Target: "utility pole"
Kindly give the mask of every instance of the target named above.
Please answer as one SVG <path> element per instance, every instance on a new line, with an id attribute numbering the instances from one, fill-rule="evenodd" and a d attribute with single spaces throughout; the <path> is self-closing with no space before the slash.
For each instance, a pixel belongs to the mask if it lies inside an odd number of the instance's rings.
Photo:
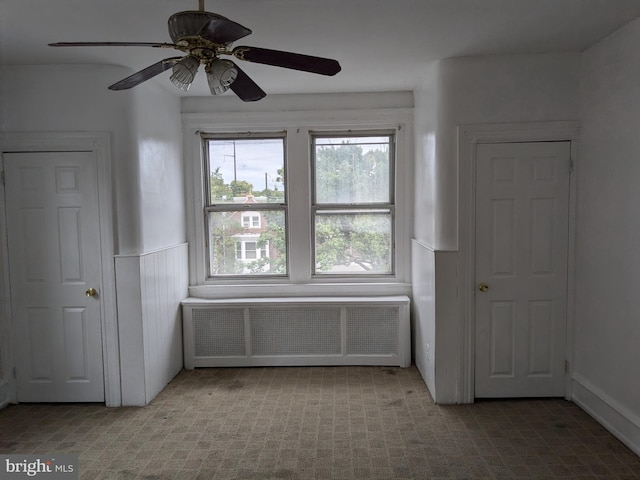
<path id="1" fill-rule="evenodd" d="M 233 144 L 233 154 L 234 174 L 234 182 L 237 182 L 237 173 L 236 154 L 236 142 L 234 139 Z"/>

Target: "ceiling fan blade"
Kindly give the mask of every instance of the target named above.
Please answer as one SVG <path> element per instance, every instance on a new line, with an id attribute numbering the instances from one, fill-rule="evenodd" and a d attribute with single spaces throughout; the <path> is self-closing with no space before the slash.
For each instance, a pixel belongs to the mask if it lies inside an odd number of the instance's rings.
<path id="1" fill-rule="evenodd" d="M 241 46 L 233 49 L 232 53 L 237 59 L 253 62 L 314 73 L 331 76 L 336 74 L 341 70 L 341 66 L 336 60 L 288 52 L 255 47 Z"/>
<path id="2" fill-rule="evenodd" d="M 57 42 L 48 44 L 49 46 L 56 47 L 82 47 L 105 46 L 137 46 L 144 47 L 167 48 L 174 48 L 178 47 L 174 44 L 166 43 L 140 42 Z"/>
<path id="3" fill-rule="evenodd" d="M 122 90 L 129 89 L 171 68 L 174 64 L 183 57 L 172 57 L 160 61 L 108 87 L 111 90 Z"/>
<path id="4" fill-rule="evenodd" d="M 233 62 L 232 62 L 237 70 L 237 76 L 233 83 L 229 87 L 240 99 L 246 102 L 258 101 L 266 96 L 266 93 L 242 70 Z"/>
<path id="5" fill-rule="evenodd" d="M 235 22 L 223 17 L 217 17 L 208 22 L 197 34 L 202 37 L 215 43 L 220 44 L 229 44 L 252 33 L 251 30 Z"/>

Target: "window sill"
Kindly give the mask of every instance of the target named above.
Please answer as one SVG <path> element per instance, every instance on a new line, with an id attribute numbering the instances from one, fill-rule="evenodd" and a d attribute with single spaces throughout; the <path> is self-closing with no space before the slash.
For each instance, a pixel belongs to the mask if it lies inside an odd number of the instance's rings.
<path id="1" fill-rule="evenodd" d="M 316 296 L 379 296 L 410 295 L 412 286 L 408 283 L 333 283 L 329 284 L 258 284 L 198 285 L 189 287 L 189 296 L 200 298 L 237 298 L 295 296 L 311 297 Z"/>

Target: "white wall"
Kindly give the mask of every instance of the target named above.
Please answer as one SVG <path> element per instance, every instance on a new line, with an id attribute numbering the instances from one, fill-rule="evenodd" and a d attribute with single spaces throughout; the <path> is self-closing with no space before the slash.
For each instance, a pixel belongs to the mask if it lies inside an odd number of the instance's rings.
<path id="1" fill-rule="evenodd" d="M 436 144 L 438 105 L 437 83 L 438 79 L 438 64 L 434 63 L 426 67 L 425 71 L 420 81 L 420 86 L 414 91 L 414 150 L 416 158 L 414 172 L 415 177 L 414 226 L 414 238 L 428 246 L 435 247 L 435 232 L 436 202 L 438 187 L 436 180 Z"/>
<path id="2" fill-rule="evenodd" d="M 578 173 L 577 267 L 576 278 L 576 330 L 574 367 L 574 399 L 640 454 L 640 294 L 640 251 L 638 247 L 640 238 L 640 216 L 637 209 L 640 204 L 640 138 L 638 127 L 640 119 L 640 25 L 639 18 L 586 51 L 582 60 L 581 113 L 582 124 Z"/>
<path id="3" fill-rule="evenodd" d="M 91 131 L 111 133 L 111 152 L 113 164 L 114 202 L 116 206 L 115 245 L 116 252 L 134 250 L 140 245 L 140 213 L 138 196 L 136 192 L 138 174 L 130 92 L 112 92 L 106 88 L 113 80 L 124 77 L 131 73 L 128 69 L 110 66 L 86 65 L 59 65 L 55 66 L 8 66 L 5 71 L 7 85 L 11 85 L 12 95 L 7 96 L 7 109 L 6 130 L 10 132 L 66 132 Z"/>
<path id="4" fill-rule="evenodd" d="M 137 153 L 137 162 L 139 166 L 139 184 L 136 189 L 139 195 L 140 223 L 140 239 L 139 252 L 147 252 L 184 243 L 186 236 L 184 197 L 184 181 L 182 155 L 182 125 L 180 112 L 180 98 L 153 83 L 148 82 L 135 90 L 133 109 L 133 122 L 135 126 Z"/>
<path id="5" fill-rule="evenodd" d="M 435 351 L 436 347 L 436 305 L 437 299 L 435 280 L 436 273 L 435 230 L 437 187 L 436 180 L 436 148 L 438 101 L 437 83 L 439 66 L 435 63 L 425 67 L 419 86 L 414 92 L 414 151 L 415 155 L 414 178 L 414 228 L 411 252 L 412 290 L 412 349 L 413 359 L 431 394 L 435 397 L 436 385 Z"/>
<path id="6" fill-rule="evenodd" d="M 466 252 L 461 251 L 460 236 L 469 233 L 464 231 L 465 225 L 459 218 L 461 209 L 468 206 L 460 204 L 460 199 L 468 203 L 468 198 L 458 188 L 459 177 L 457 150 L 457 130 L 459 125 L 519 122 L 534 122 L 576 120 L 579 115 L 579 54 L 541 54 L 537 55 L 512 55 L 454 58 L 441 61 L 435 67 L 435 88 L 433 75 L 427 76 L 422 87 L 416 90 L 416 179 L 433 188 L 433 192 L 416 196 L 415 236 L 436 252 L 450 250 L 458 252 L 458 260 L 452 260 L 448 254 L 441 267 L 449 271 L 439 271 L 436 262 L 435 281 L 450 282 L 452 278 L 461 281 L 459 274 L 459 260 Z M 424 332 L 434 332 L 430 345 L 435 371 L 444 373 L 436 375 L 434 397 L 438 403 L 456 403 L 460 401 L 463 349 L 461 338 L 463 322 L 469 321 L 464 316 L 465 308 L 459 296 L 449 295 L 439 301 L 452 303 L 424 307 L 427 313 L 433 309 L 442 313 L 434 316 L 422 315 Z M 415 358 L 427 358 L 426 345 L 416 344 Z M 434 212 L 433 220 L 420 218 L 420 205 Z M 413 262 L 414 278 L 428 267 Z M 447 287 L 435 283 L 435 292 Z M 425 112 L 420 110 L 435 108 L 435 112 Z M 467 287 L 458 283 L 458 289 Z"/>
<path id="7" fill-rule="evenodd" d="M 182 157 L 182 128 L 180 114 L 180 100 L 157 78 L 129 91 L 114 92 L 107 89 L 108 85 L 131 74 L 128 69 L 112 66 L 86 65 L 57 65 L 53 66 L 8 66 L 4 71 L 6 85 L 11 85 L 11 95 L 4 100 L 7 108 L 4 124 L 6 130 L 12 132 L 109 132 L 111 143 L 114 224 L 113 229 L 115 254 L 134 256 L 139 261 L 146 254 L 174 248 L 182 248 L 186 238 L 185 223 L 186 214 Z M 118 317 L 119 326 L 141 329 L 145 321 L 144 312 L 166 310 L 165 302 L 171 298 L 170 311 L 179 311 L 179 301 L 186 295 L 187 279 L 180 274 L 186 270 L 186 256 L 179 259 L 185 263 L 169 273 L 179 280 L 171 291 L 149 297 L 138 296 L 135 307 L 128 303 L 123 311 L 118 304 L 118 311 L 127 313 Z M 161 329 L 170 337 L 157 339 L 153 331 L 154 342 L 167 348 L 166 355 L 172 360 L 166 371 L 175 372 L 175 358 L 182 359 L 175 351 L 175 330 L 179 325 L 179 317 L 168 316 L 174 327 Z M 146 401 L 150 400 L 149 382 L 154 380 L 144 371 L 132 382 Z M 131 355 L 143 357 L 145 353 L 141 347 L 121 338 L 121 353 L 128 362 Z M 116 288 L 121 292 L 131 279 L 116 270 Z M 137 276 L 138 289 L 150 284 L 150 279 Z M 158 281 L 167 281 L 159 276 Z"/>
<path id="8" fill-rule="evenodd" d="M 185 241 L 184 184 L 181 155 L 182 141 L 179 97 L 152 81 L 128 91 L 113 92 L 107 89 L 108 85 L 132 73 L 122 67 L 95 65 L 57 65 L 53 66 L 9 66 L 5 68 L 6 84 L 11 86 L 11 95 L 6 96 L 7 109 L 5 127 L 8 132 L 31 132 L 94 131 L 111 132 L 115 213 L 115 253 L 123 254 L 138 253 L 176 245 Z"/>
<path id="9" fill-rule="evenodd" d="M 459 233 L 458 204 L 457 126 L 465 124 L 474 124 L 576 120 L 579 113 L 579 54 L 541 54 L 537 55 L 508 55 L 455 58 L 440 61 L 438 91 L 439 95 L 437 181 L 438 186 L 435 245 L 439 249 L 457 249 Z"/>

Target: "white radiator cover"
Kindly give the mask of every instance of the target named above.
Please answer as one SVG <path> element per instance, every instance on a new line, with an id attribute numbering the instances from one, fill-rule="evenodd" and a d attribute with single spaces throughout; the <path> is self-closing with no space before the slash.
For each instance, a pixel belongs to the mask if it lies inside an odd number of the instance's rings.
<path id="1" fill-rule="evenodd" d="M 182 302 L 184 353 L 185 368 L 190 369 L 197 367 L 342 365 L 372 365 L 409 367 L 411 360 L 410 341 L 409 300 L 408 296 L 386 296 L 382 297 L 301 297 L 279 298 L 206 299 L 188 298 Z"/>

